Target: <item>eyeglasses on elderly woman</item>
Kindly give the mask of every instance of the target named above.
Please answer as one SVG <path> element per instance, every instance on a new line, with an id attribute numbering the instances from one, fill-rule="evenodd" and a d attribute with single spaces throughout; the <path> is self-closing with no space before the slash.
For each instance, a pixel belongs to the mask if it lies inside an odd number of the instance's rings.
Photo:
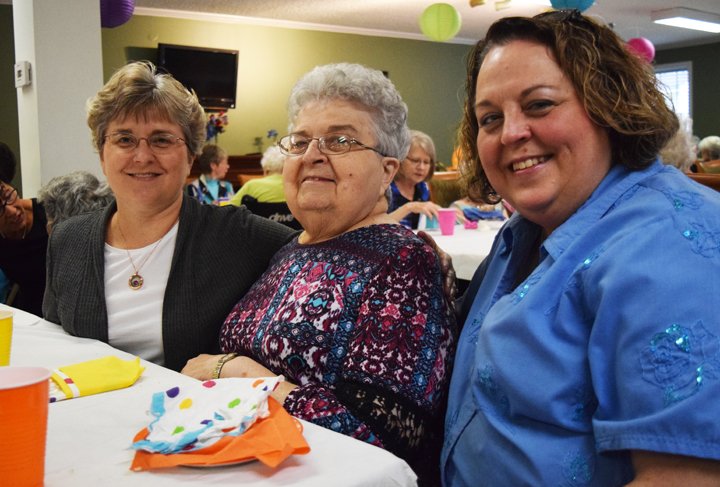
<path id="1" fill-rule="evenodd" d="M 291 134 L 283 137 L 279 140 L 278 145 L 283 154 L 291 156 L 297 156 L 305 154 L 313 140 L 317 140 L 320 152 L 326 155 L 338 155 L 346 153 L 350 151 L 353 145 L 361 146 L 361 150 L 371 150 L 384 157 L 388 157 L 378 149 L 364 144 L 354 138 L 344 134 L 329 134 L 319 137 L 307 137 L 297 134 Z"/>
<path id="2" fill-rule="evenodd" d="M 11 205 L 16 202 L 18 197 L 18 193 L 16 189 L 6 185 L 2 185 L 0 188 L 0 216 L 4 214 L 6 206 Z"/>
<path id="3" fill-rule="evenodd" d="M 132 134 L 124 132 L 116 132 L 104 136 L 104 140 L 109 140 L 111 145 L 123 151 L 130 151 L 136 149 L 139 145 L 141 140 L 145 140 L 152 151 L 156 153 L 162 153 L 167 152 L 174 148 L 180 142 L 185 143 L 185 140 L 172 134 L 166 133 L 159 133 L 153 134 L 148 137 L 138 137 Z"/>

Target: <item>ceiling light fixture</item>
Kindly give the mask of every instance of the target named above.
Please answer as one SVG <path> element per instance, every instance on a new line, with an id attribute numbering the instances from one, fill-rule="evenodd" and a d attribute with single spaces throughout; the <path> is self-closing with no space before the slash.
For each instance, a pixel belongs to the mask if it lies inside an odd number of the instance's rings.
<path id="1" fill-rule="evenodd" d="M 650 12 L 653 22 L 660 24 L 715 33 L 720 33 L 720 15 L 688 8 L 681 7 L 673 8 Z"/>

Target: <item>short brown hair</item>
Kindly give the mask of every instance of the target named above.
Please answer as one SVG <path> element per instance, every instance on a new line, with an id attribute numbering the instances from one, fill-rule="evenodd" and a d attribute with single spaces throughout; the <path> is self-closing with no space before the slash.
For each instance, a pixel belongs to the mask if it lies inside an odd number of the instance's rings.
<path id="1" fill-rule="evenodd" d="M 498 20 L 489 29 L 486 37 L 478 42 L 468 55 L 465 105 L 460 130 L 461 150 L 463 154 L 462 170 L 469 197 L 495 204 L 499 199 L 486 177 L 479 160 L 476 144 L 479 128 L 474 109 L 478 74 L 487 53 L 494 47 L 518 40 L 534 42 L 547 46 L 562 71 L 572 84 L 590 119 L 608 132 L 613 163 L 623 165 L 631 169 L 643 169 L 653 162 L 658 152 L 679 128 L 678 121 L 665 96 L 658 87 L 655 75 L 649 63 L 627 49 L 624 41 L 608 27 L 580 14 L 578 10 L 559 10 L 540 14 L 532 18 L 509 17 Z"/>
<path id="2" fill-rule="evenodd" d="M 197 159 L 198 167 L 202 174 L 210 174 L 212 170 L 211 164 L 219 164 L 223 158 L 227 157 L 227 152 L 219 146 L 214 144 L 208 144 L 203 147 L 201 152 Z"/>
<path id="3" fill-rule="evenodd" d="M 194 92 L 188 90 L 178 81 L 168 74 L 159 73 L 153 64 L 146 61 L 129 63 L 118 70 L 95 96 L 87 102 L 87 121 L 92 133 L 94 147 L 100 152 L 103 146 L 107 128 L 112 121 L 125 118 L 129 116 L 144 117 L 156 115 L 180 126 L 183 132 L 183 136 L 192 156 L 198 155 L 206 139 L 205 113 Z"/>

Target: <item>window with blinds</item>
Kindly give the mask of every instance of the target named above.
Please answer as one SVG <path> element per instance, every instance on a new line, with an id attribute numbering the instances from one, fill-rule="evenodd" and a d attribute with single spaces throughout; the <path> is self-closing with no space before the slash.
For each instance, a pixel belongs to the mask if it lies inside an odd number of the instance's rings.
<path id="1" fill-rule="evenodd" d="M 691 87 L 692 69 L 691 61 L 682 63 L 664 64 L 655 66 L 656 76 L 662 88 L 672 101 L 675 112 L 681 120 L 692 119 L 692 91 Z"/>

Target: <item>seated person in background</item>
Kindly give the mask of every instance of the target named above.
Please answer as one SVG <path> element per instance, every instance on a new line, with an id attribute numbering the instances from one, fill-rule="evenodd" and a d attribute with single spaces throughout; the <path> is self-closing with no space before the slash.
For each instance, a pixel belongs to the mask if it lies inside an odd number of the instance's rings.
<path id="1" fill-rule="evenodd" d="M 450 207 L 460 210 L 462 217 L 461 221 L 468 220 L 472 221 L 483 220 L 502 220 L 509 217 L 501 201 L 495 204 L 479 203 L 472 201 L 468 196 L 452 203 Z"/>
<path id="2" fill-rule="evenodd" d="M 720 137 L 716 136 L 708 136 L 701 140 L 698 145 L 698 149 L 700 153 L 700 160 L 695 163 L 690 169 L 693 172 L 697 172 L 720 173 Z"/>
<path id="3" fill-rule="evenodd" d="M 709 136 L 704 138 L 700 141 L 698 145 L 698 149 L 700 153 L 700 161 L 705 162 L 716 160 L 720 160 L 720 136 Z"/>
<path id="4" fill-rule="evenodd" d="M 12 288 L 12 284 L 2 270 L 0 268 L 0 303 L 6 303 L 11 289 Z"/>
<path id="5" fill-rule="evenodd" d="M 221 363 L 221 377 L 258 377 L 282 374 L 286 379 L 272 395 L 294 416 L 390 450 L 408 462 L 426 485 L 437 485 L 442 426 L 441 419 L 454 348 L 455 330 L 444 296 L 439 260 L 433 249 L 387 214 L 387 189 L 408 149 L 407 108 L 392 83 L 380 72 L 355 64 L 320 65 L 298 81 L 288 102 L 292 133 L 279 141 L 287 157 L 283 174 L 286 195 L 290 208 L 305 230 L 274 257 L 268 270 L 232 310 L 221 329 L 220 340 L 225 356 L 203 355 L 189 362 L 182 372 L 200 379 L 209 379 Z"/>
<path id="6" fill-rule="evenodd" d="M 426 134 L 416 130 L 411 130 L 411 144 L 408 154 L 402 161 L 394 180 L 391 185 L 392 197 L 389 210 L 391 217 L 396 221 L 409 228 L 418 229 L 419 215 L 423 214 L 428 218 L 437 218 L 439 206 L 430 200 L 430 191 L 427 182 L 433 177 L 436 158 L 435 146 L 431 138 Z"/>
<path id="7" fill-rule="evenodd" d="M 197 158 L 197 163 L 201 172 L 201 176 L 187 185 L 187 194 L 203 204 L 213 204 L 217 205 L 230 200 L 234 194 L 233 186 L 230 182 L 222 180 L 226 175 L 229 168 L 228 157 L 226 151 L 220 147 L 214 144 L 206 144 L 202 149 L 201 153 Z"/>
<path id="8" fill-rule="evenodd" d="M 678 122 L 658 85 L 651 65 L 631 52 L 612 28 L 574 10 L 557 10 L 530 18 L 508 17 L 497 20 L 469 54 L 465 105 L 462 126 L 469 196 L 493 203 L 504 198 L 517 210 L 498 233 L 490 253 L 471 281 L 460 312 L 464 321 L 451 382 L 441 468 L 444 486 L 720 486 L 720 304 L 718 282 L 720 274 L 720 195 L 659 161 L 656 153 L 678 129 Z"/>
<path id="9" fill-rule="evenodd" d="M 51 232 L 52 227 L 73 216 L 82 214 L 105 208 L 114 201 L 114 195 L 108 185 L 99 181 L 97 177 L 87 171 L 77 171 L 53 178 L 39 190 L 38 199 L 44 206 L 47 219 L 47 232 Z"/>
<path id="10" fill-rule="evenodd" d="M 663 163 L 674 166 L 684 172 L 690 171 L 690 167 L 695 161 L 696 155 L 692 133 L 686 128 L 687 124 L 680 120 L 680 125 L 678 129 L 670 139 L 659 151 L 659 155 Z"/>
<path id="11" fill-rule="evenodd" d="M 14 154 L 6 144 L 0 142 L 0 267 L 11 282 L 18 284 L 19 289 L 12 306 L 41 316 L 46 277 L 46 256 L 48 237 L 44 207 L 36 198 L 28 199 L 20 198 L 16 189 L 10 185 L 15 174 L 17 161 Z"/>
<path id="12" fill-rule="evenodd" d="M 247 195 L 262 203 L 277 203 L 285 201 L 285 196 L 283 188 L 282 174 L 285 156 L 277 145 L 272 145 L 266 149 L 260 162 L 263 169 L 263 177 L 249 180 L 244 184 L 231 200 L 232 205 L 240 206 L 243 195 Z"/>
<path id="13" fill-rule="evenodd" d="M 196 96 L 170 75 L 158 73 L 153 63 L 135 61 L 119 69 L 88 104 L 88 122 L 104 175 L 116 198 L 107 208 L 75 217 L 55 225 L 48 244 L 47 285 L 43 307 L 44 317 L 73 335 L 97 339 L 149 361 L 178 371 L 192 356 L 220 351 L 217 339 L 222 322 L 237 301 L 265 271 L 272 256 L 291 239 L 293 232 L 287 227 L 256 216 L 243 207 L 204 205 L 182 193 L 193 162 L 206 138 L 206 116 Z"/>

